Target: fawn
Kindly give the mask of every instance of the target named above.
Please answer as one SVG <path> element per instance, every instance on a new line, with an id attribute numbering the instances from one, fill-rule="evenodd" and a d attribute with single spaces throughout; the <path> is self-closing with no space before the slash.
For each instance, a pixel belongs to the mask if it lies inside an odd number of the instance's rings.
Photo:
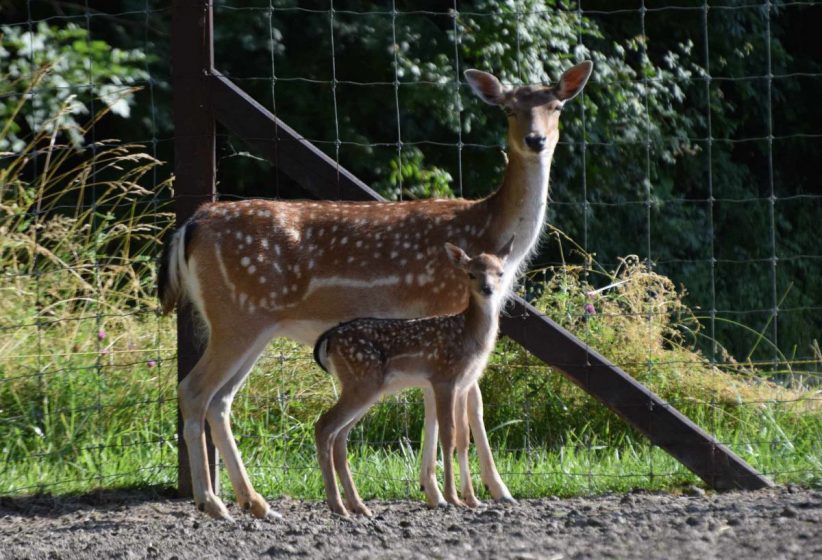
<path id="1" fill-rule="evenodd" d="M 423 487 L 429 507 L 437 507 L 448 503 L 473 507 L 479 505 L 472 487 L 468 463 L 469 429 L 467 411 L 468 389 L 476 384 L 486 365 L 497 336 L 499 311 L 505 296 L 504 277 L 505 264 L 513 245 L 514 237 L 496 254 L 483 253 L 471 259 L 461 248 L 449 243 L 444 245 L 451 264 L 468 275 L 469 295 L 468 307 L 461 314 L 417 319 L 357 319 L 337 326 L 322 334 L 315 345 L 314 356 L 318 364 L 338 378 L 342 387 L 338 402 L 319 419 L 315 427 L 317 451 L 329 506 L 334 513 L 347 516 L 348 510 L 368 516 L 372 514 L 359 497 L 347 464 L 347 436 L 350 430 L 380 397 L 408 387 L 421 387 L 426 393 L 426 418 L 436 415 L 443 454 L 444 482 L 444 499 L 436 484 L 434 456 L 423 456 Z M 457 497 L 452 468 L 452 456 L 456 445 L 460 465 L 463 502 Z M 335 479 L 334 470 L 340 477 L 348 507 L 344 506 Z"/>

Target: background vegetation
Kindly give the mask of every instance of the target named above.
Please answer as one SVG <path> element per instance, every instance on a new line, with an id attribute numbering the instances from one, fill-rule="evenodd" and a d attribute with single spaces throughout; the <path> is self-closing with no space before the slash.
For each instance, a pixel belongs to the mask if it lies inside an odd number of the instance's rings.
<path id="1" fill-rule="evenodd" d="M 776 480 L 819 485 L 822 461 L 819 445 L 819 258 L 814 227 L 821 197 L 815 158 L 822 136 L 819 110 L 821 47 L 810 24 L 822 5 L 773 2 L 771 14 L 742 2 L 712 3 L 709 11 L 667 9 L 646 0 L 644 18 L 637 2 L 585 1 L 582 13 L 575 4 L 536 0 L 459 2 L 459 17 L 435 2 L 396 3 L 396 16 L 384 2 L 361 1 L 316 6 L 289 1 L 216 4 L 217 66 L 296 129 L 389 197 L 482 196 L 497 186 L 503 167 L 504 119 L 454 80 L 467 66 L 489 69 L 509 83 L 555 80 L 575 60 L 592 58 L 597 70 L 585 93 L 563 112 L 563 134 L 552 174 L 551 229 L 522 292 L 540 308 L 661 395 Z M 0 53 L 0 218 L 2 282 L 0 337 L 0 438 L 6 459 L 0 466 L 0 493 L 47 489 L 61 491 L 124 483 L 173 483 L 176 477 L 174 322 L 153 314 L 154 256 L 168 227 L 173 130 L 170 113 L 168 31 L 171 17 L 166 3 L 122 0 L 84 5 L 30 1 L 23 10 L 6 6 Z M 502 340 L 483 382 L 488 426 L 506 478 L 516 495 L 564 494 L 639 486 L 669 488 L 695 481 L 691 475 L 558 375 Z M 235 409 L 242 451 L 264 493 L 321 496 L 309 427 L 333 396 L 333 386 L 301 348 L 280 340 L 266 353 Z M 409 394 L 382 404 L 354 435 L 359 484 L 368 496 L 413 495 L 421 419 L 418 395 Z M 219 172 L 221 196 L 304 196 L 288 179 L 248 153 L 239 140 L 221 132 Z"/>

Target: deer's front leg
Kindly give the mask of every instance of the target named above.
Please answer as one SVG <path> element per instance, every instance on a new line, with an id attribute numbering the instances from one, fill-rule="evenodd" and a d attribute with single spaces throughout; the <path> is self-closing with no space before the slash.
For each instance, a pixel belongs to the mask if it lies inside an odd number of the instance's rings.
<path id="1" fill-rule="evenodd" d="M 438 427 L 436 402 L 432 388 L 426 387 L 423 391 L 425 409 L 424 430 L 420 476 L 421 490 L 425 493 L 427 505 L 432 508 L 442 507 L 447 504 L 440 491 L 436 476 L 436 460 L 438 436 Z"/>
<path id="2" fill-rule="evenodd" d="M 452 382 L 435 385 L 434 389 L 439 427 L 440 439 L 443 455 L 443 487 L 445 500 L 453 505 L 462 506 L 466 505 L 458 497 L 455 486 L 453 468 L 453 457 L 455 445 L 455 428 L 454 421 L 455 389 Z"/>
<path id="3" fill-rule="evenodd" d="M 510 492 L 498 473 L 494 461 L 488 440 L 483 419 L 483 402 L 478 383 L 474 383 L 467 391 L 467 409 L 470 428 L 473 435 L 479 461 L 482 480 L 495 500 L 516 503 Z"/>
<path id="4" fill-rule="evenodd" d="M 469 461 L 470 433 L 467 411 L 467 391 L 463 391 L 457 395 L 455 405 L 456 446 L 457 454 L 460 470 L 461 492 L 462 497 L 468 507 L 478 507 L 482 503 L 476 498 L 472 483 Z"/>

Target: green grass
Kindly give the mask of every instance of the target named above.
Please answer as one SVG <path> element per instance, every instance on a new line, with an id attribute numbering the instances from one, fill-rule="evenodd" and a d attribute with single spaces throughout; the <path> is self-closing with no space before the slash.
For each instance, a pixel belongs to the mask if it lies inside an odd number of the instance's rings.
<path id="1" fill-rule="evenodd" d="M 58 135 L 36 137 L 0 171 L 0 415 L 0 494 L 83 492 L 102 487 L 176 484 L 176 383 L 174 318 L 154 315 L 154 257 L 172 218 L 160 201 L 170 199 L 170 183 L 141 187 L 160 165 L 138 147 L 116 144 L 82 155 L 58 143 Z M 775 365 L 735 361 L 720 349 L 711 360 L 700 349 L 706 342 L 698 320 L 685 303 L 685 294 L 666 279 L 628 257 L 616 272 L 602 270 L 585 254 L 587 269 L 566 265 L 527 285 L 537 307 L 645 384 L 776 482 L 822 485 L 822 407 L 819 390 L 805 385 L 803 379 L 817 379 L 821 361 L 799 363 L 780 357 Z M 516 497 L 622 492 L 634 488 L 673 490 L 699 481 L 687 470 L 559 374 L 502 339 L 482 380 L 486 422 L 500 472 Z M 309 350 L 284 340 L 271 344 L 234 406 L 235 433 L 255 485 L 265 495 L 321 499 L 323 492 L 313 448 L 313 422 L 333 402 L 334 382 L 312 362 Z M 369 498 L 421 497 L 417 481 L 422 414 L 420 395 L 410 392 L 377 405 L 352 434 L 351 460 L 362 495 Z M 591 277 L 601 285 L 621 281 L 620 285 L 591 297 Z M 761 334 L 751 331 L 751 346 L 770 343 Z M 574 243 L 554 230 L 554 238 L 565 250 Z M 38 174 L 32 174 L 33 151 L 40 150 Z"/>

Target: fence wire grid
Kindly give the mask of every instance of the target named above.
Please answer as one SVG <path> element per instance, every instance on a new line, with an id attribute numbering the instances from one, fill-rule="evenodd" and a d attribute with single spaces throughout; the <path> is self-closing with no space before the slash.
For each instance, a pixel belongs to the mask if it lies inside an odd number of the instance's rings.
<path id="1" fill-rule="evenodd" d="M 822 57 L 814 56 L 813 15 L 822 13 L 822 2 L 597 1 L 427 2 L 260 1 L 214 3 L 215 67 L 322 150 L 390 199 L 486 195 L 499 184 L 504 164 L 505 118 L 473 97 L 461 73 L 470 66 L 492 71 L 508 84 L 557 81 L 561 70 L 590 57 L 596 69 L 583 94 L 563 110 L 562 135 L 553 160 L 551 202 L 543 245 L 519 290 L 535 306 L 648 386 L 767 476 L 779 482 L 819 485 L 822 474 L 819 326 L 821 256 L 811 234 L 822 200 L 818 175 L 803 157 L 820 152 L 822 129 L 813 94 L 822 89 Z M 64 4 L 30 0 L 3 23 L 2 134 L 3 319 L 0 323 L 0 493 L 68 492 L 129 485 L 176 485 L 176 340 L 173 320 L 156 314 L 153 275 L 161 237 L 173 226 L 171 176 L 173 148 L 169 54 L 170 3 L 145 0 Z M 668 489 L 698 481 L 694 475 L 552 370 L 507 339 L 501 339 L 482 383 L 486 422 L 501 475 L 516 496 L 563 495 L 643 487 Z M 254 484 L 265 495 L 322 496 L 322 482 L 314 457 L 312 422 L 334 401 L 335 384 L 313 364 L 309 350 L 279 339 L 269 346 L 234 404 L 234 432 Z M 416 497 L 422 409 L 420 395 L 409 391 L 376 405 L 349 439 L 355 477 L 365 496 Z M 218 191 L 221 199 L 306 197 L 296 184 L 246 147 L 243 140 L 218 127 Z"/>

